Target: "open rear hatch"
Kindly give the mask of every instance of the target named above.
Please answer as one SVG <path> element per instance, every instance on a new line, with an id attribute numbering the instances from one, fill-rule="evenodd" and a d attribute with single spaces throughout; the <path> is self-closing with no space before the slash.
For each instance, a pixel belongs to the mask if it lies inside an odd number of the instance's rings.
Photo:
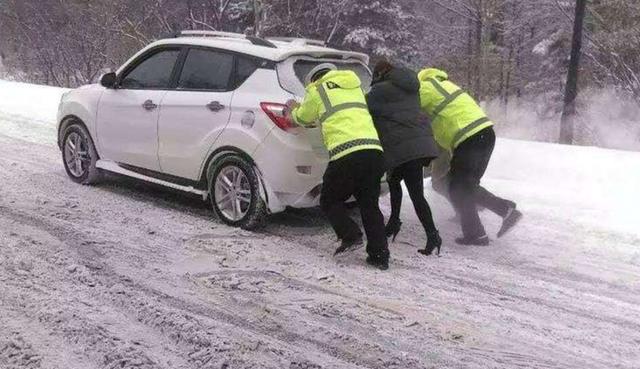
<path id="1" fill-rule="evenodd" d="M 304 78 L 311 69 L 322 63 L 333 63 L 341 70 L 349 70 L 353 71 L 358 75 L 362 82 L 363 89 L 368 92 L 370 88 L 372 77 L 372 73 L 364 62 L 359 58 L 338 58 L 341 56 L 336 54 L 336 58 L 328 57 L 316 57 L 308 55 L 295 55 L 277 64 L 278 77 L 281 85 L 284 89 L 292 94 L 298 101 L 302 101 L 305 93 Z M 324 145 L 320 126 L 312 128 L 304 129 L 302 133 L 310 143 L 315 153 L 319 156 L 325 158 L 329 157 L 328 153 Z"/>

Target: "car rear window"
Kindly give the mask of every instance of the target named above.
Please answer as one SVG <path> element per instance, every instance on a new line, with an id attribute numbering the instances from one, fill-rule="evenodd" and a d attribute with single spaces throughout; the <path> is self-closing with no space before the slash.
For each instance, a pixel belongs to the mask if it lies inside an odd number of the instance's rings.
<path id="1" fill-rule="evenodd" d="M 339 70 L 350 70 L 356 73 L 361 80 L 363 88 L 368 89 L 371 83 L 372 78 L 370 73 L 366 67 L 362 64 L 357 62 L 349 62 L 345 63 L 335 63 Z M 327 62 L 322 60 L 297 60 L 293 65 L 296 76 L 301 83 L 304 84 L 304 78 L 315 66 Z"/>

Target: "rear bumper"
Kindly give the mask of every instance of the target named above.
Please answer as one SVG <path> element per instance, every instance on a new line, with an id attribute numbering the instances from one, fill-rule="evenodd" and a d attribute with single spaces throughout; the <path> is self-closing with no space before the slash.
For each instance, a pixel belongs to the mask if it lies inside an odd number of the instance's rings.
<path id="1" fill-rule="evenodd" d="M 301 208 L 309 208 L 319 206 L 320 194 L 322 185 L 319 184 L 307 193 L 301 195 L 299 194 L 295 194 L 285 193 L 281 192 L 276 194 L 278 201 L 286 207 Z"/>
<path id="2" fill-rule="evenodd" d="M 308 193 L 300 195 L 301 194 L 275 193 L 272 192 L 272 197 L 268 200 L 269 204 L 269 209 L 271 213 L 276 213 L 282 211 L 288 207 L 297 208 L 310 208 L 318 206 L 320 203 L 321 183 Z M 385 196 L 389 193 L 388 183 L 384 182 L 381 185 L 380 197 Z M 355 198 L 351 197 L 347 202 L 355 202 Z"/>
<path id="3" fill-rule="evenodd" d="M 255 162 L 260 171 L 267 190 L 267 199 L 269 210 L 273 213 L 280 212 L 287 207 L 304 208 L 313 207 L 319 204 L 320 189 L 323 175 L 327 165 L 328 161 L 320 157 L 302 137 L 292 135 L 282 132 L 272 132 L 267 137 L 258 147 L 252 155 Z"/>
<path id="4" fill-rule="evenodd" d="M 265 187 L 267 204 L 270 212 L 275 213 L 283 211 L 288 207 L 299 208 L 306 208 L 318 206 L 319 204 L 323 176 L 328 164 L 328 155 L 322 156 L 327 153 L 314 151 L 306 138 L 279 132 L 272 132 L 255 151 L 252 156 L 262 176 L 263 183 Z M 388 194 L 389 190 L 385 177 L 381 184 L 381 196 Z"/>

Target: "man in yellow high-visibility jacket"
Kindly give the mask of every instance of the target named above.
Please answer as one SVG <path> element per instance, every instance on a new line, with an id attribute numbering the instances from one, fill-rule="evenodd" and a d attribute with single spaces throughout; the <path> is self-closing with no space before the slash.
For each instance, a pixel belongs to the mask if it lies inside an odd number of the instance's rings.
<path id="1" fill-rule="evenodd" d="M 438 144 L 452 154 L 449 176 L 449 193 L 452 203 L 460 216 L 463 237 L 456 239 L 457 243 L 467 245 L 487 245 L 489 240 L 478 214 L 477 206 L 483 206 L 501 216 L 504 222 L 498 233 L 499 238 L 509 230 L 522 218 L 522 213 L 517 210 L 514 202 L 497 197 L 479 185 L 488 165 L 495 145 L 496 138 L 491 121 L 473 98 L 459 87 L 450 81 L 446 72 L 432 67 L 421 71 L 418 76 L 421 83 L 420 96 L 422 110 L 431 118 L 434 136 Z"/>
<path id="2" fill-rule="evenodd" d="M 320 204 L 341 242 L 341 246 L 336 250 L 336 254 L 359 248 L 363 242 L 361 229 L 349 216 L 344 204 L 352 195 L 357 200 L 367 238 L 367 263 L 383 270 L 388 269 L 389 252 L 384 226 L 384 219 L 379 207 L 380 182 L 384 172 L 383 150 L 376 130 L 368 110 L 360 79 L 354 72 L 346 70 L 338 70 L 334 64 L 320 64 L 312 69 L 305 78 L 306 94 L 301 105 L 292 100 L 288 102 L 291 117 L 298 125 L 307 126 L 317 123 L 321 125 L 324 143 L 329 152 L 330 160 L 323 179 Z"/>

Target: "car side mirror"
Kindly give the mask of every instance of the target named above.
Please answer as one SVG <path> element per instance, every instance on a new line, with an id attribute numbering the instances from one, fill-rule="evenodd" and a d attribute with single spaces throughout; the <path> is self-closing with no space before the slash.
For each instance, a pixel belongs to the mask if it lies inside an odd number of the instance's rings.
<path id="1" fill-rule="evenodd" d="M 116 87 L 117 77 L 115 73 L 115 72 L 104 73 L 100 78 L 100 84 L 104 87 L 110 89 L 112 89 Z"/>

